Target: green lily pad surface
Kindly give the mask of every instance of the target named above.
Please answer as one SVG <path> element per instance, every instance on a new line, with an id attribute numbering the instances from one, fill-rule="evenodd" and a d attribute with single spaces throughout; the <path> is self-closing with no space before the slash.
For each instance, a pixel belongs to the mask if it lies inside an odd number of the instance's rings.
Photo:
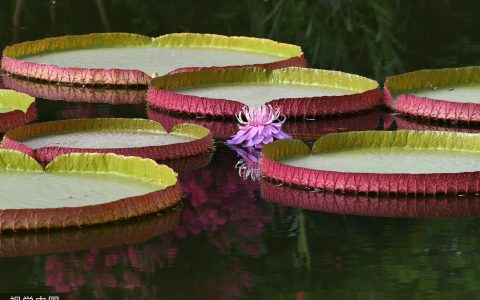
<path id="1" fill-rule="evenodd" d="M 3 194 L 7 195 L 0 204 L 0 209 L 12 209 L 41 208 L 72 207 L 107 203 L 114 200 L 146 194 L 154 191 L 159 187 L 147 182 L 139 182 L 117 176 L 108 175 L 84 174 L 25 174 L 25 172 L 0 172 L 0 188 Z M 28 184 L 28 188 L 25 188 L 24 184 Z M 10 201 L 10 199 L 15 199 L 15 201 Z"/>
<path id="2" fill-rule="evenodd" d="M 397 173 L 416 174 L 447 173 L 471 172 L 480 170 L 480 152 L 438 149 L 418 149 L 395 147 L 370 149 L 366 148 L 316 152 L 315 154 L 303 157 L 297 157 L 287 158 L 279 161 L 285 164 L 298 167 L 321 170 L 341 172 L 364 173 L 378 173 L 393 174 Z"/>
<path id="3" fill-rule="evenodd" d="M 4 113 L 12 111 L 12 108 L 8 106 L 2 105 L 0 102 L 0 113 Z"/>
<path id="4" fill-rule="evenodd" d="M 3 161 L 0 165 L 0 209 L 46 208 L 65 207 L 74 207 L 106 203 L 118 199 L 147 194 L 157 190 L 166 188 L 166 185 L 158 181 L 133 177 L 127 173 L 113 172 L 108 172 L 108 168 L 114 168 L 113 164 L 124 164 L 122 156 L 94 154 L 78 154 L 61 157 L 50 164 L 44 173 L 38 163 L 31 158 L 19 152 L 8 150 L 0 150 L 0 157 Z M 75 170 L 75 166 L 71 165 L 71 171 L 64 167 L 66 163 L 84 164 L 85 171 Z M 138 158 L 137 165 L 147 164 L 149 163 Z M 96 167 L 95 163 L 104 164 Z M 96 168 L 100 172 L 95 172 Z"/>
<path id="5" fill-rule="evenodd" d="M 147 182 L 131 180 L 131 178 L 123 177 L 116 175 L 83 174 L 45 173 L 38 174 L 35 172 L 0 172 L 0 189 L 4 196 L 0 196 L 0 210 L 11 209 L 45 208 L 68 207 L 76 207 L 80 205 L 96 205 L 110 202 L 118 199 L 142 195 L 153 192 L 158 189 L 158 185 Z"/>
<path id="6" fill-rule="evenodd" d="M 0 89 L 0 113 L 6 113 L 11 112 L 17 110 L 21 111 L 25 113 L 35 101 L 35 99 L 26 94 L 14 91 L 15 90 Z"/>
<path id="7" fill-rule="evenodd" d="M 476 83 L 477 84 L 459 85 L 455 85 L 440 87 L 434 87 L 425 89 L 413 90 L 408 92 L 416 96 L 422 97 L 426 97 L 431 99 L 442 100 L 453 102 L 464 103 L 480 103 L 480 84 Z"/>
<path id="8" fill-rule="evenodd" d="M 22 57 L 24 61 L 58 66 L 68 68 L 90 68 L 140 70 L 147 74 L 151 74 L 155 72 L 161 75 L 167 74 L 176 69 L 195 66 L 196 67 L 227 66 L 253 64 L 262 64 L 274 62 L 279 60 L 279 56 L 250 52 L 246 52 L 224 49 L 193 49 L 171 48 L 145 47 L 116 47 L 114 48 L 86 49 L 65 51 L 48 53 L 37 55 Z"/>
<path id="9" fill-rule="evenodd" d="M 176 90 L 177 93 L 201 97 L 225 99 L 232 99 L 240 102 L 248 106 L 257 106 L 262 105 L 272 100 L 286 98 L 299 98 L 350 95 L 358 92 L 354 90 L 345 88 L 319 85 L 318 86 L 310 85 L 280 84 L 253 84 L 236 84 L 228 85 L 206 86 Z"/>
<path id="10" fill-rule="evenodd" d="M 151 146 L 162 146 L 193 141 L 194 139 L 187 136 L 183 136 L 167 134 L 161 134 L 145 131 L 146 132 L 132 130 L 106 131 L 97 131 L 93 130 L 84 132 L 70 132 L 54 133 L 47 135 L 22 140 L 22 143 L 32 149 L 38 149 L 44 147 L 86 148 L 93 149 L 118 148 L 148 147 Z"/>
<path id="11" fill-rule="evenodd" d="M 32 158 L 20 152 L 9 150 L 0 150 L 0 220 L 0 230 L 34 229 L 89 225 L 114 221 L 151 213 L 172 206 L 180 200 L 180 194 L 177 183 L 176 172 L 164 165 L 157 165 L 154 161 L 133 157 L 118 156 L 113 154 L 73 154 L 60 156 L 49 164 L 45 170 Z"/>

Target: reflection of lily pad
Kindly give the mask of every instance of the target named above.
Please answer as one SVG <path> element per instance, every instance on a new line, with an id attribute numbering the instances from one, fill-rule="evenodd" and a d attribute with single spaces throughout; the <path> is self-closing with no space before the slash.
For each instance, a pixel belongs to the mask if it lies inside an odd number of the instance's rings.
<path id="1" fill-rule="evenodd" d="M 280 107 L 282 114 L 293 117 L 320 116 L 356 112 L 373 108 L 381 102 L 381 96 L 377 82 L 357 75 L 333 71 L 299 68 L 288 68 L 276 70 L 270 70 L 258 68 L 244 68 L 240 69 L 219 70 L 174 74 L 154 79 L 147 94 L 147 100 L 150 105 L 159 109 L 201 115 L 224 116 L 232 117 L 245 106 L 256 106 L 267 104 Z"/>
<path id="2" fill-rule="evenodd" d="M 350 131 L 373 130 L 378 128 L 383 114 L 382 110 L 372 110 L 372 111 L 336 118 L 327 118 L 311 120 L 299 119 L 289 119 L 282 125 L 282 130 L 297 139 L 308 141 L 315 140 L 326 134 L 340 132 Z M 162 111 L 158 111 L 148 107 L 147 112 L 149 119 L 153 120 L 162 124 L 167 131 L 171 130 L 175 125 L 183 123 L 193 123 L 208 128 L 211 132 L 214 139 L 229 139 L 239 131 L 238 124 L 230 119 L 218 118 L 196 118 L 193 116 L 178 114 Z"/>
<path id="3" fill-rule="evenodd" d="M 83 228 L 69 228 L 64 230 L 60 230 L 33 232 L 18 232 L 10 234 L 5 232 L 0 235 L 0 257 L 27 256 L 56 253 L 77 251 L 89 249 L 94 249 L 116 247 L 123 245 L 130 245 L 147 241 L 155 237 L 174 230 L 178 224 L 180 219 L 180 210 L 172 210 L 161 216 L 147 216 L 143 218 L 128 220 L 124 222 L 116 224 L 108 224 Z"/>
<path id="4" fill-rule="evenodd" d="M 458 68 L 423 70 L 403 74 L 395 76 L 388 77 L 385 83 L 385 98 L 386 104 L 396 111 L 402 113 L 418 116 L 423 118 L 440 119 L 467 122 L 480 122 L 480 67 L 465 67 Z"/>
<path id="5" fill-rule="evenodd" d="M 0 212 L 0 230 L 25 230 L 45 228 L 58 228 L 88 225 L 111 222 L 156 212 L 174 205 L 180 201 L 181 195 L 176 174 L 166 166 L 157 164 L 153 161 L 134 157 L 125 157 L 112 154 L 73 154 L 61 156 L 50 163 L 44 171 L 36 161 L 20 152 L 0 149 L 0 188 L 2 192 Z"/>
<path id="6" fill-rule="evenodd" d="M 153 121 L 138 119 L 107 119 L 84 119 L 56 121 L 29 125 L 17 128 L 6 133 L 3 142 L 5 148 L 21 151 L 41 161 L 49 161 L 61 154 L 82 152 L 113 153 L 130 156 L 137 156 L 159 160 L 189 156 L 208 151 L 212 148 L 213 142 L 209 130 L 203 127 L 192 124 L 181 124 L 174 127 L 170 133 L 166 132 L 160 124 Z"/>
<path id="7" fill-rule="evenodd" d="M 35 105 L 35 99 L 25 94 L 11 90 L 6 90 L 0 89 L 0 134 L 9 130 L 28 123 L 36 119 L 37 115 Z"/>
<path id="8" fill-rule="evenodd" d="M 480 191 L 480 137 L 471 134 L 438 132 L 393 131 L 366 131 L 325 135 L 317 140 L 311 151 L 305 143 L 298 140 L 281 140 L 269 144 L 262 150 L 261 171 L 268 177 L 292 184 L 328 190 L 339 190 L 351 192 L 367 192 L 411 194 L 439 194 L 473 193 Z"/>
<path id="9" fill-rule="evenodd" d="M 341 132 L 352 131 L 374 130 L 378 128 L 383 114 L 382 110 L 373 110 L 368 112 L 335 118 L 325 118 L 312 120 L 292 119 L 287 120 L 281 129 L 295 138 L 305 141 L 313 141 L 326 134 Z"/>
<path id="10" fill-rule="evenodd" d="M 142 104 L 145 100 L 146 89 L 105 88 L 83 87 L 68 85 L 64 85 L 50 84 L 43 82 L 26 80 L 18 77 L 8 76 L 2 76 L 0 79 L 5 87 L 39 98 L 51 100 L 58 100 L 72 102 L 97 103 L 104 103 L 116 105 L 119 104 Z"/>
<path id="11" fill-rule="evenodd" d="M 342 214 L 384 217 L 450 217 L 473 216 L 480 216 L 480 196 L 474 195 L 469 195 L 460 197 L 455 195 L 451 196 L 440 195 L 436 196 L 412 195 L 401 196 L 391 195 L 348 194 L 343 193 L 323 192 L 313 192 L 309 190 L 298 189 L 286 186 L 279 186 L 265 180 L 260 181 L 262 199 L 283 205 L 324 212 Z"/>
<path id="12" fill-rule="evenodd" d="M 10 73 L 25 77 L 53 82 L 87 84 L 116 85 L 147 85 L 151 79 L 150 75 L 154 73 L 164 75 L 173 72 L 190 71 L 206 68 L 219 68 L 249 65 L 255 65 L 272 68 L 292 66 L 303 66 L 305 62 L 300 47 L 292 45 L 279 43 L 270 40 L 244 37 L 229 37 L 217 35 L 184 33 L 166 35 L 155 38 L 134 34 L 120 33 L 98 33 L 85 35 L 56 37 L 16 44 L 8 47 L 3 51 L 2 68 Z"/>
<path id="13" fill-rule="evenodd" d="M 476 133 L 480 133 L 480 127 L 477 123 L 470 124 L 466 124 L 462 123 L 458 124 L 449 124 L 444 122 L 440 122 L 435 120 L 421 119 L 415 119 L 401 116 L 397 115 L 389 115 L 385 117 L 385 129 L 389 129 L 393 126 L 399 130 L 406 130 L 429 131 L 444 131 L 453 132 Z"/>
<path id="14" fill-rule="evenodd" d="M 238 130 L 238 123 L 231 120 L 226 119 L 196 118 L 193 116 L 183 115 L 162 111 L 158 111 L 147 106 L 148 119 L 161 123 L 168 132 L 177 125 L 184 123 L 191 123 L 208 128 L 211 132 L 213 138 L 218 139 L 228 139 L 232 136 L 236 134 Z"/>
<path id="15" fill-rule="evenodd" d="M 187 173 L 201 169 L 209 165 L 211 162 L 213 155 L 213 150 L 208 152 L 202 153 L 197 155 L 185 157 L 182 158 L 157 161 L 157 163 L 161 163 L 166 165 L 173 169 L 174 171 L 182 174 Z"/>

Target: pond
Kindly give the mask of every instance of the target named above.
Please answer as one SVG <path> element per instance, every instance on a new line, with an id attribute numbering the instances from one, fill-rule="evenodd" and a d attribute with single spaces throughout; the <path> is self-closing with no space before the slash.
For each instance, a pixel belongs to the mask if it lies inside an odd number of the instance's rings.
<path id="1" fill-rule="evenodd" d="M 333 197 L 309 190 L 294 190 L 261 179 L 239 162 L 242 157 L 217 138 L 214 152 L 193 158 L 170 162 L 180 175 L 184 198 L 182 205 L 164 213 L 100 227 L 22 234 L 0 234 L 0 294 L 29 293 L 61 294 L 64 299 L 437 299 L 470 299 L 478 297 L 480 274 L 480 200 L 474 197 L 439 198 L 349 197 L 340 195 Z M 293 0 L 199 1 L 92 0 L 84 1 L 51 0 L 47 1 L 6 0 L 0 3 L 0 46 L 22 41 L 58 35 L 108 31 L 131 32 L 154 36 L 172 32 L 198 32 L 265 37 L 302 46 L 310 66 L 356 73 L 383 82 L 385 76 L 416 69 L 474 65 L 480 65 L 479 2 L 474 0 L 451 1 L 347 0 Z M 63 99 L 50 100 L 57 88 L 39 84 L 29 90 L 36 98 L 38 121 L 94 117 L 149 118 L 175 121 L 179 117 L 154 111 L 134 99 L 144 97 L 144 91 L 120 91 L 125 99 L 131 97 L 133 104 L 111 104 L 90 103 L 98 92 L 85 90 L 79 95 L 64 93 Z M 341 122 L 329 119 L 287 121 L 284 127 L 300 136 L 315 136 L 330 132 L 361 129 L 393 130 L 414 128 L 442 129 L 444 124 L 419 123 L 399 117 L 384 109 L 344 118 Z M 459 130 L 476 132 L 479 128 L 453 127 Z M 228 133 L 226 125 L 219 121 L 218 128 Z"/>

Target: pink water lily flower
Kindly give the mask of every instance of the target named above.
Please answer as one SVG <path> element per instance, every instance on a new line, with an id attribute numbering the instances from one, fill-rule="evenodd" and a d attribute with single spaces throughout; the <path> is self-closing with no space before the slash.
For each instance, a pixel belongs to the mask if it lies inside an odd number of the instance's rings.
<path id="1" fill-rule="evenodd" d="M 274 108 L 270 105 L 264 105 L 262 106 L 245 107 L 235 116 L 240 124 L 238 133 L 229 140 L 227 142 L 228 145 L 239 145 L 243 147 L 248 147 L 263 148 L 263 146 L 275 139 L 286 139 L 292 137 L 281 130 L 281 128 L 286 120 L 285 116 L 281 115 L 279 107 Z"/>

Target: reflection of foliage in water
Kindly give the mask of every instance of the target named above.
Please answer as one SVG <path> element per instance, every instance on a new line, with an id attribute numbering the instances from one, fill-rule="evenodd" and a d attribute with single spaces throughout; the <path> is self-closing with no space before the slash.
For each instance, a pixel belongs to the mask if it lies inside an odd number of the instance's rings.
<path id="1" fill-rule="evenodd" d="M 480 228 L 480 223 L 475 219 L 396 219 L 347 216 L 304 211 L 278 206 L 275 212 L 270 232 L 264 234 L 276 236 L 265 244 L 268 255 L 264 257 L 265 270 L 257 270 L 261 274 L 268 271 L 269 276 L 262 278 L 251 295 L 259 299 L 293 299 L 293 295 L 299 291 L 304 291 L 306 299 L 356 299 L 360 298 L 379 299 L 473 299 L 480 291 L 478 284 L 479 265 L 478 258 L 478 239 L 475 234 Z M 283 290 L 272 295 L 272 290 L 267 290 L 267 286 L 276 286 L 282 284 Z M 303 230 L 308 233 L 308 245 L 302 245 Z M 288 283 L 282 273 L 289 269 Z M 303 217 L 305 221 L 305 229 L 299 228 Z M 310 269 L 306 264 L 310 254 Z"/>

